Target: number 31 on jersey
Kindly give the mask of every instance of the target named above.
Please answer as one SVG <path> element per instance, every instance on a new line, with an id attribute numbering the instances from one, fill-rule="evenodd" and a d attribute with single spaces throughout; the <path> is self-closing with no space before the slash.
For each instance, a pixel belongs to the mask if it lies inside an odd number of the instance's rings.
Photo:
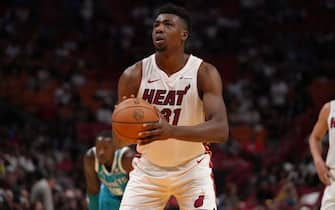
<path id="1" fill-rule="evenodd" d="M 161 113 L 166 120 L 170 123 L 172 123 L 172 125 L 177 125 L 179 120 L 181 109 L 179 108 L 175 109 L 165 108 L 161 110 Z"/>

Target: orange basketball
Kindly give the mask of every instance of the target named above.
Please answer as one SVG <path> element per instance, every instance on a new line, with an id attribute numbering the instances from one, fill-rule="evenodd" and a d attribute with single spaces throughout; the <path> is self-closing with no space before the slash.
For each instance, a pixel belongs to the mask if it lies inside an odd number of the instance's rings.
<path id="1" fill-rule="evenodd" d="M 119 137 L 121 141 L 125 141 L 131 144 L 136 143 L 136 139 L 139 138 L 138 133 L 143 130 L 143 123 L 159 122 L 159 115 L 155 108 L 150 104 L 142 99 L 136 98 L 128 98 L 117 105 L 112 115 L 112 127 L 115 134 Z"/>

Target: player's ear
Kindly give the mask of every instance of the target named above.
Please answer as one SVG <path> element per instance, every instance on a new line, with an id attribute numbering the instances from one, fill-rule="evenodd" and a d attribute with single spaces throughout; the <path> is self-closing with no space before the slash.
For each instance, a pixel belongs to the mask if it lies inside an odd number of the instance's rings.
<path id="1" fill-rule="evenodd" d="M 186 41 L 187 40 L 189 35 L 188 31 L 184 30 L 183 29 L 181 36 L 183 41 Z"/>

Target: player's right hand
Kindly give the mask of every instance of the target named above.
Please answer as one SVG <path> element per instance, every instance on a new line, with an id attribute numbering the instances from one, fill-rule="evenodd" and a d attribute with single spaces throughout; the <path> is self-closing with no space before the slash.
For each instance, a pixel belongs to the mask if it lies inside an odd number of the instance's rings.
<path id="1" fill-rule="evenodd" d="M 323 160 L 321 160 L 316 162 L 315 163 L 316 169 L 320 180 L 323 184 L 328 185 L 332 184 L 331 183 L 331 179 L 334 180 L 334 178 L 330 171 L 329 167 L 326 164 Z"/>

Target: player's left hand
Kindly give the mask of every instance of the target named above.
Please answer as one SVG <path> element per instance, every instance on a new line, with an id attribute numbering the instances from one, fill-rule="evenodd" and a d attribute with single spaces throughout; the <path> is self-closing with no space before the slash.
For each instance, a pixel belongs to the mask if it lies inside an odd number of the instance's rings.
<path id="1" fill-rule="evenodd" d="M 144 145 L 156 140 L 164 140 L 172 137 L 173 130 L 173 126 L 170 125 L 165 119 L 161 117 L 159 121 L 160 122 L 152 123 L 147 123 L 143 124 L 144 131 L 140 132 L 139 135 L 138 142 L 140 145 Z"/>

